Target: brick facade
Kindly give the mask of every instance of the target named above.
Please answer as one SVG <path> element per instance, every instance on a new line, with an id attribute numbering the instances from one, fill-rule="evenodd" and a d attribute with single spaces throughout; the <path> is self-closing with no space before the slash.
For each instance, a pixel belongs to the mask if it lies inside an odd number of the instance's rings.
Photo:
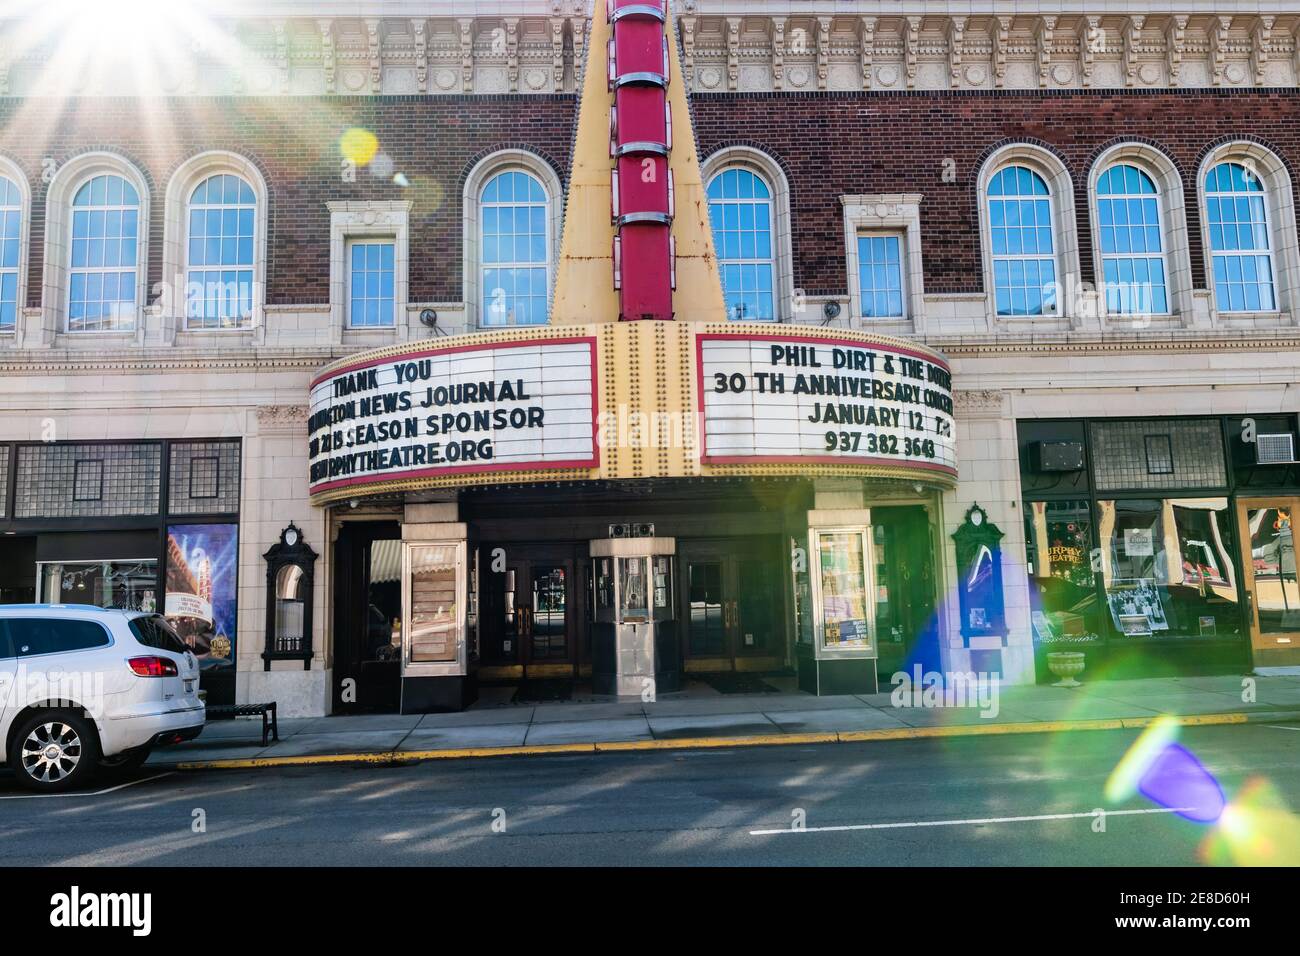
<path id="1" fill-rule="evenodd" d="M 1300 93 L 1294 90 L 1138 92 L 1111 91 L 695 94 L 692 106 L 702 157 L 728 145 L 747 144 L 763 150 L 784 167 L 790 182 L 795 286 L 812 295 L 842 295 L 847 289 L 840 194 L 918 192 L 925 196 L 920 212 L 927 293 L 979 292 L 983 287 L 975 190 L 980 164 L 995 147 L 1008 142 L 1032 142 L 1048 147 L 1061 158 L 1073 178 L 1083 280 L 1094 281 L 1087 188 L 1090 163 L 1105 147 L 1139 140 L 1163 149 L 1177 165 L 1184 185 L 1192 273 L 1197 288 L 1206 286 L 1195 175 L 1205 151 L 1228 139 L 1254 139 L 1278 153 L 1300 186 Z M 271 196 L 267 304 L 324 303 L 329 297 L 329 216 L 326 201 L 412 198 L 410 292 L 412 301 L 461 301 L 461 191 L 466 173 L 479 157 L 505 147 L 525 148 L 544 157 L 565 181 L 577 103 L 571 95 L 448 97 L 215 98 L 0 101 L 0 127 L 6 130 L 4 152 L 24 168 L 33 186 L 27 305 L 40 306 L 46 165 L 92 149 L 113 150 L 133 160 L 153 183 L 150 247 L 161 245 L 164 185 L 181 160 L 206 149 L 227 149 L 246 155 L 264 172 Z M 377 132 L 382 150 L 411 184 L 403 189 L 360 169 L 352 183 L 343 181 L 336 144 L 342 131 L 354 125 Z M 160 279 L 160 256 L 150 261 L 150 285 Z"/>
<path id="2" fill-rule="evenodd" d="M 1159 147 L 1177 164 L 1184 186 L 1192 268 L 1197 288 L 1205 285 L 1195 176 L 1203 154 L 1222 140 L 1255 139 L 1275 151 L 1291 169 L 1294 184 L 1300 171 L 1300 92 L 1285 90 L 1245 93 L 1183 92 L 1163 93 L 1087 92 L 773 94 L 696 95 L 692 105 L 702 154 L 733 143 L 746 143 L 768 152 L 785 168 L 790 184 L 796 286 L 813 295 L 845 293 L 846 285 L 840 194 L 922 192 L 921 223 L 927 293 L 972 292 L 982 290 L 976 182 L 983 159 L 998 146 L 1011 142 L 1031 142 L 1051 148 L 1063 161 L 1073 179 L 1083 281 L 1094 281 L 1086 190 L 1091 159 L 1111 144 L 1140 141 Z M 955 180 L 944 182 L 944 162 L 954 160 Z"/>
<path id="3" fill-rule="evenodd" d="M 153 193 L 149 241 L 152 249 L 161 249 L 164 217 L 162 198 L 169 176 L 184 159 L 207 149 L 226 149 L 249 157 L 263 173 L 270 191 L 267 305 L 323 303 L 329 300 L 329 200 L 412 199 L 410 288 L 412 301 L 458 301 L 461 297 L 461 184 L 476 160 L 498 149 L 514 146 L 536 152 L 566 176 L 576 101 L 570 96 L 481 96 L 452 98 L 352 97 L 284 99 L 252 98 L 208 98 L 143 101 L 138 100 L 0 101 L 0 128 L 6 131 L 1 151 L 27 171 L 33 192 L 27 304 L 40 306 L 45 190 L 42 174 L 48 157 L 58 164 L 79 153 L 95 150 L 114 151 L 133 161 L 151 182 Z M 344 181 L 337 142 L 348 127 L 361 127 L 377 133 L 382 149 L 412 184 L 404 189 L 360 169 L 351 183 Z M 150 258 L 150 286 L 161 278 L 161 256 Z"/>

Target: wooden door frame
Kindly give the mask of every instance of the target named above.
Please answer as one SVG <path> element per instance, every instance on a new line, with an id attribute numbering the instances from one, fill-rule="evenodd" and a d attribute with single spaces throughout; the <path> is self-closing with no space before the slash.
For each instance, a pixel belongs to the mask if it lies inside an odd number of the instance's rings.
<path id="1" fill-rule="evenodd" d="M 1270 638 L 1275 632 L 1263 632 L 1259 622 L 1259 609 L 1256 597 L 1255 574 L 1252 557 L 1250 528 L 1248 518 L 1248 510 L 1281 506 L 1290 508 L 1293 523 L 1296 514 L 1300 512 L 1300 495 L 1258 495 L 1235 498 L 1238 529 L 1238 543 L 1241 572 L 1241 587 L 1247 596 L 1248 603 L 1247 628 L 1252 650 L 1271 650 L 1279 647 L 1300 648 L 1300 633 L 1288 644 L 1283 644 L 1274 637 Z"/>

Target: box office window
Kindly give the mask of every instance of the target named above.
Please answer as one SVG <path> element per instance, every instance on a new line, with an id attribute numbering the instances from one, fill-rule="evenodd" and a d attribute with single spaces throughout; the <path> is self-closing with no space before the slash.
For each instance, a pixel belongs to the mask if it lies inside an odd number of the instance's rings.
<path id="1" fill-rule="evenodd" d="M 17 451 L 15 517 L 89 517 L 156 514 L 159 508 L 161 467 L 161 445 L 154 443 L 91 444 L 69 443 L 19 447 Z"/>
<path id="2" fill-rule="evenodd" d="M 1232 558 L 1234 542 L 1227 498 L 1219 497 L 1198 498 L 1102 499 L 1097 502 L 1100 573 L 1109 617 L 1118 638 L 1227 638 L 1240 634 L 1236 576 Z"/>
<path id="3" fill-rule="evenodd" d="M 170 451 L 168 508 L 172 514 L 229 514 L 239 511 L 240 447 L 239 442 L 173 442 Z"/>
<path id="4" fill-rule="evenodd" d="M 1091 447 L 1095 486 L 1099 490 L 1148 490 L 1226 487 L 1227 477 L 1221 424 L 1219 419 L 1167 420 L 1097 421 L 1090 425 Z"/>

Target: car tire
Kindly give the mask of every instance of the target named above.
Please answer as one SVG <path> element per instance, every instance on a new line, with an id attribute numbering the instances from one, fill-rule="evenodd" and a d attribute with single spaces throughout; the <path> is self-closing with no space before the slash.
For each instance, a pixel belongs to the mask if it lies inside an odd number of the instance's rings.
<path id="1" fill-rule="evenodd" d="M 111 757 L 101 757 L 98 766 L 99 772 L 103 775 L 115 778 L 125 778 L 139 770 L 150 756 L 151 748 L 143 747 L 117 754 Z"/>
<path id="2" fill-rule="evenodd" d="M 20 786 L 41 793 L 59 792 L 85 785 L 95 773 L 100 757 L 100 745 L 93 723 L 79 712 L 64 710 L 46 710 L 32 715 L 21 724 L 11 739 L 9 763 Z"/>

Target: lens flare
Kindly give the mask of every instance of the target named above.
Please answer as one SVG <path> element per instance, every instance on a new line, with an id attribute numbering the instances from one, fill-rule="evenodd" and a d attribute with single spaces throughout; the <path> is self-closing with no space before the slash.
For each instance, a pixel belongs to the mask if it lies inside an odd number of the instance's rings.
<path id="1" fill-rule="evenodd" d="M 359 167 L 364 167 L 372 161 L 378 152 L 379 146 L 379 141 L 376 135 L 369 130 L 358 127 L 353 127 L 344 131 L 339 141 L 339 148 L 343 157 Z"/>
<path id="2" fill-rule="evenodd" d="M 1189 820 L 1205 823 L 1217 822 L 1223 814 L 1226 802 L 1220 784 L 1191 752 L 1176 742 L 1180 724 L 1173 717 L 1165 716 L 1156 720 L 1140 735 L 1114 769 L 1107 781 L 1104 792 L 1109 801 L 1117 803 L 1139 794 Z"/>
<path id="3" fill-rule="evenodd" d="M 1201 844 L 1200 855 L 1204 862 L 1215 865 L 1262 866 L 1300 866 L 1300 823 L 1271 784 L 1261 779 L 1253 779 L 1244 785 L 1234 801 L 1224 809 L 1218 825 Z"/>
<path id="4" fill-rule="evenodd" d="M 1159 753 L 1139 780 L 1138 789 L 1141 794 L 1161 806 L 1177 809 L 1178 815 L 1195 822 L 1212 823 L 1220 819 L 1226 803 L 1220 784 L 1191 752 L 1179 744 L 1170 744 Z"/>
<path id="5" fill-rule="evenodd" d="M 1149 725 L 1132 745 L 1109 776 L 1104 791 L 1105 796 L 1111 803 L 1120 803 L 1136 794 L 1142 777 L 1164 749 L 1175 741 L 1179 732 L 1179 723 L 1170 716 L 1162 716 Z"/>

